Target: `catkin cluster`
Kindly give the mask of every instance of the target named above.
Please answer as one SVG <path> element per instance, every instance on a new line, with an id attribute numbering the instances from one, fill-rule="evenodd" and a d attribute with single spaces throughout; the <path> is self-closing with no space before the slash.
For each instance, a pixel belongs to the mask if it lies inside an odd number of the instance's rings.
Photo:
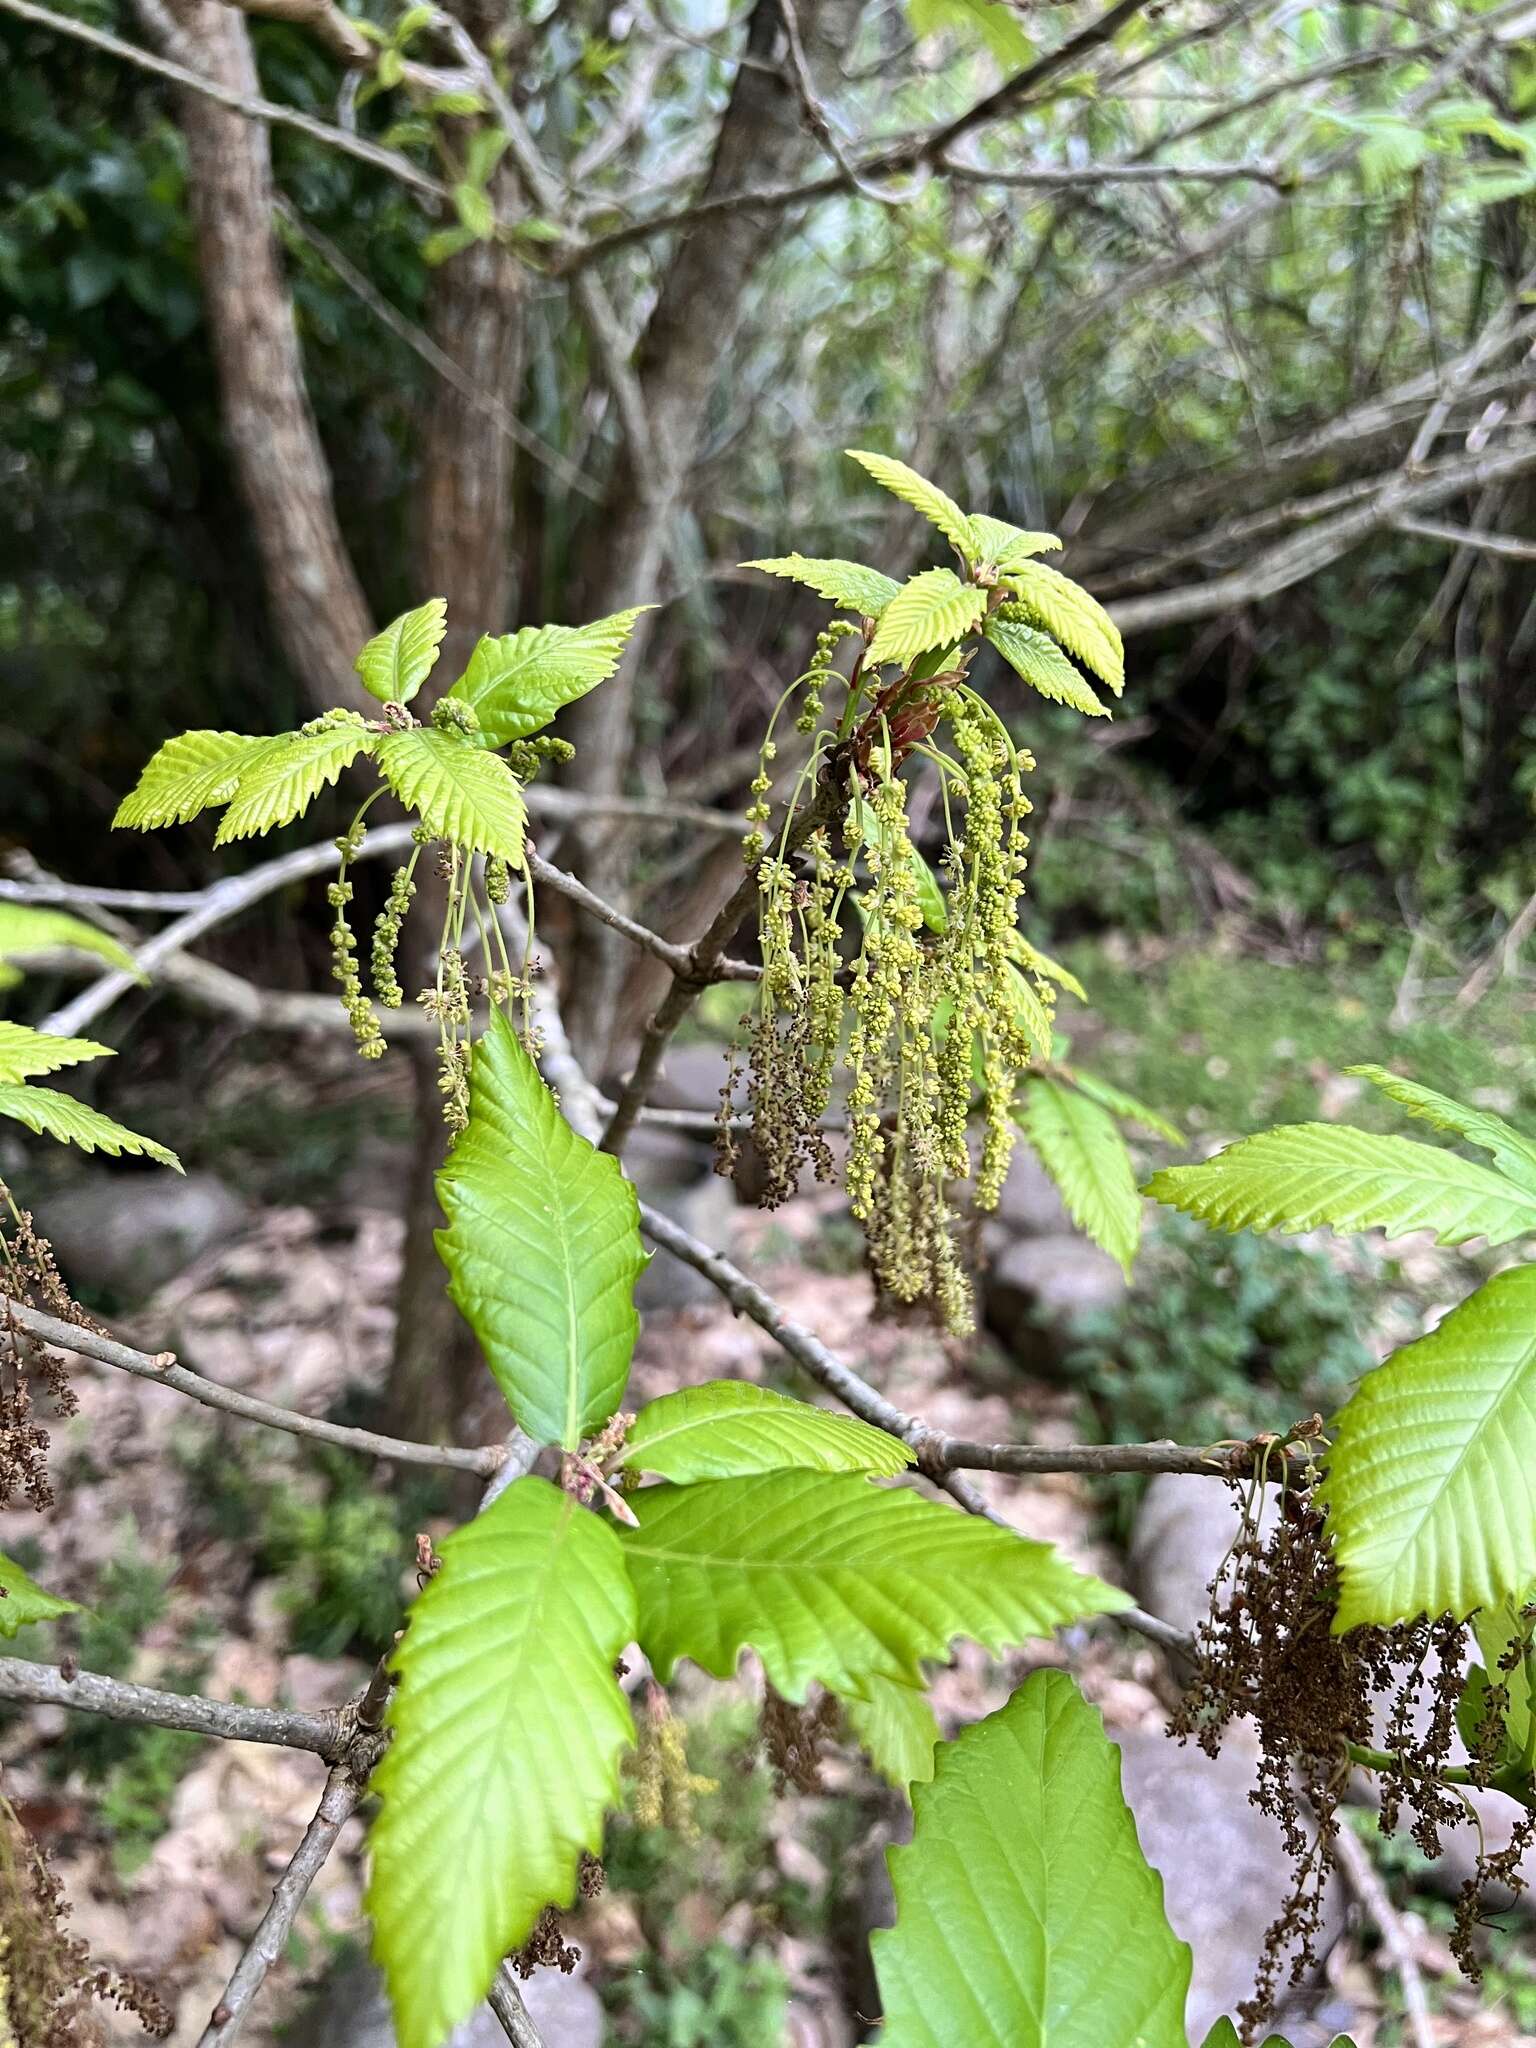
<path id="1" fill-rule="evenodd" d="M 799 729 L 815 732 L 812 758 L 773 844 L 766 839 L 774 741 L 765 742 L 742 851 L 757 875 L 762 976 L 756 1010 L 743 1020 L 753 1143 L 764 1204 L 785 1200 L 808 1169 L 825 1181 L 836 1177 L 829 1134 L 839 1073 L 844 1084 L 844 1184 L 879 1286 L 900 1304 L 929 1303 L 950 1331 L 965 1334 L 975 1321 L 955 1189 L 967 1184 L 972 1208 L 995 1208 L 1012 1151 L 1015 1076 L 1033 1058 L 1049 1056 L 1025 1022 L 1015 926 L 1026 861 L 1024 776 L 1035 764 L 966 681 L 963 661 L 945 675 L 879 689 L 845 732 L 821 731 L 822 701 L 839 644 L 857 629 L 842 625 L 822 634 L 800 690 Z M 938 776 L 945 833 L 941 884 L 913 843 L 908 794 L 919 767 Z M 736 1160 L 728 1089 L 722 1103 L 722 1167 Z M 1036 1017 L 1049 1014 L 1049 992 L 1024 987 Z"/>

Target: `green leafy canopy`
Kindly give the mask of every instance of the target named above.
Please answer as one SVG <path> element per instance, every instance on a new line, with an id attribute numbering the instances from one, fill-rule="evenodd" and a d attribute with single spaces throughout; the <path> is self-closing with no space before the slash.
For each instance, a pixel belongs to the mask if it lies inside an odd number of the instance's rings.
<path id="1" fill-rule="evenodd" d="M 647 1259 L 640 1244 L 636 1195 L 614 1159 L 598 1152 L 568 1125 L 512 1025 L 497 1011 L 473 1053 L 469 1122 L 438 1179 L 438 1191 L 449 1226 L 436 1236 L 453 1298 L 472 1328 L 519 1424 L 534 1437 L 572 1449 L 619 1406 L 638 1329 L 632 1288 Z"/>

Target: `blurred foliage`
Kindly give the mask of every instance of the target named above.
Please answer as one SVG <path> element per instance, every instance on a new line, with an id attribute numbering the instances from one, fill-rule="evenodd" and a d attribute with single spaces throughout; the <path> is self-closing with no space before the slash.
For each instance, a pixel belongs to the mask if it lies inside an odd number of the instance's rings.
<path id="1" fill-rule="evenodd" d="M 1463 1017 L 1452 1012 L 1450 998 L 1459 982 L 1453 958 L 1431 954 L 1427 973 L 1439 972 L 1437 985 L 1390 1025 L 1407 959 L 1402 941 L 1371 962 L 1347 957 L 1320 966 L 1241 955 L 1226 947 L 1149 944 L 1073 945 L 1065 953 L 1092 997 L 1096 1017 L 1111 1020 L 1113 1027 L 1092 1041 L 1085 1031 L 1078 1048 L 1086 1064 L 1144 1098 L 1195 1134 L 1226 1137 L 1335 1112 L 1347 1097 L 1351 1120 L 1371 1129 L 1402 1129 L 1401 1116 L 1359 1084 L 1336 1080 L 1344 1067 L 1373 1057 L 1459 1097 L 1519 1121 L 1536 1111 L 1536 1044 L 1528 996 L 1514 983 L 1501 984 Z"/>
<path id="2" fill-rule="evenodd" d="M 1173 1434 L 1198 1443 L 1252 1435 L 1255 1428 L 1282 1429 L 1313 1410 L 1329 1416 L 1373 1362 L 1359 1335 L 1390 1276 L 1355 1272 L 1324 1252 L 1246 1233 L 1223 1239 L 1180 1216 L 1170 1214 L 1149 1231 L 1130 1295 L 1120 1309 L 1081 1318 L 1062 1370 L 1087 1396 L 1105 1441 L 1144 1442 Z"/>
<path id="3" fill-rule="evenodd" d="M 391 1646 L 407 1598 L 415 1559 L 415 1536 L 444 1514 L 448 1497 L 443 1475 L 408 1467 L 383 1485 L 376 1470 L 336 1447 L 303 1438 L 286 1458 L 266 1443 L 233 1445 L 214 1437 L 191 1455 L 188 1472 L 191 1489 L 216 1536 L 238 1546 L 255 1577 L 275 1580 L 277 1609 L 287 1620 L 289 1650 L 329 1658 L 350 1654 L 374 1661 Z M 350 1400 L 336 1404 L 329 1419 L 369 1427 L 369 1402 Z"/>

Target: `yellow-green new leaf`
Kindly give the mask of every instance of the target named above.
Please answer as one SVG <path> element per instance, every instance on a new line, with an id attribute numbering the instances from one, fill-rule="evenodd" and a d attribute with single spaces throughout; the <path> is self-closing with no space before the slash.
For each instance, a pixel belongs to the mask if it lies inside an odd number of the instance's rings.
<path id="1" fill-rule="evenodd" d="M 1536 1193 L 1527 1193 L 1484 1166 L 1445 1149 L 1394 1136 L 1368 1133 L 1344 1126 L 1315 1123 L 1277 1127 L 1242 1140 L 1203 1163 L 1164 1169 L 1146 1185 L 1145 1193 L 1227 1232 L 1245 1229 L 1297 1232 L 1325 1225 L 1343 1233 L 1380 1228 L 1390 1237 L 1431 1229 L 1443 1245 L 1457 1245 L 1481 1236 L 1495 1246 L 1536 1229 Z"/>
<path id="2" fill-rule="evenodd" d="M 1074 1067 L 1064 1067 L 1061 1072 L 1081 1094 L 1098 1103 L 1117 1117 L 1139 1125 L 1149 1133 L 1177 1146 L 1185 1146 L 1189 1140 L 1177 1126 L 1134 1096 L 1093 1074 Z"/>
<path id="3" fill-rule="evenodd" d="M 234 791 L 216 834 L 216 846 L 275 830 L 299 817 L 322 790 L 333 785 L 360 752 L 373 750 L 374 740 L 360 720 L 348 717 L 307 730 L 276 736 L 247 758 L 238 771 Z"/>
<path id="4" fill-rule="evenodd" d="M 1040 1060 L 1049 1056 L 1054 1035 L 1051 1014 L 1034 983 L 1011 959 L 1006 964 L 1008 970 L 1006 981 L 1016 1020 L 1026 1033 L 1035 1057 Z"/>
<path id="5" fill-rule="evenodd" d="M 23 1626 L 55 1619 L 67 1613 L 79 1611 L 77 1603 L 53 1595 L 37 1584 L 23 1568 L 5 1555 L 0 1554 L 0 1637 L 14 1638 Z"/>
<path id="6" fill-rule="evenodd" d="M 887 1432 L 747 1382 L 715 1381 L 660 1397 L 642 1410 L 626 1442 L 623 1463 L 632 1471 L 649 1472 L 682 1484 L 790 1469 L 896 1475 L 916 1461 L 911 1449 Z"/>
<path id="7" fill-rule="evenodd" d="M 902 1792 L 914 1783 L 927 1783 L 934 1775 L 934 1749 L 941 1733 L 927 1695 L 923 1690 L 872 1675 L 863 1681 L 862 1692 L 842 1694 L 843 1713 L 853 1734 L 877 1771 Z"/>
<path id="8" fill-rule="evenodd" d="M 515 867 L 523 860 L 526 808 L 521 786 L 505 760 L 456 732 L 427 726 L 384 735 L 375 746 L 379 770 L 401 801 L 433 835 L 470 851 L 498 855 Z"/>
<path id="9" fill-rule="evenodd" d="M 78 1146 L 87 1153 L 100 1150 L 112 1156 L 127 1154 L 148 1157 L 179 1172 L 183 1170 L 176 1155 L 164 1146 L 125 1127 L 68 1094 L 24 1083 L 0 1085 L 0 1115 L 16 1120 L 35 1133 Z"/>
<path id="10" fill-rule="evenodd" d="M 840 1693 L 860 1692 L 871 1675 L 921 1688 L 924 1660 L 944 1660 L 955 1637 L 969 1636 L 994 1652 L 1093 1613 L 1112 1612 L 1130 1603 L 1124 1594 L 1067 1566 L 1050 1547 L 904 1490 L 885 1490 L 856 1475 L 780 1472 L 689 1486 L 661 1485 L 628 1496 L 641 1526 L 620 1533 L 639 1602 L 638 1639 L 663 1683 L 684 1656 L 719 1678 L 731 1675 L 743 1647 L 756 1650 L 773 1685 L 788 1699 L 803 1703 L 813 1682 Z"/>
<path id="11" fill-rule="evenodd" d="M 446 600 L 437 596 L 402 615 L 364 645 L 353 665 L 368 692 L 382 702 L 406 704 L 414 698 L 436 663 L 446 629 Z"/>
<path id="12" fill-rule="evenodd" d="M 1072 971 L 1037 947 L 1021 933 L 1015 930 L 1006 935 L 1005 944 L 1010 955 L 1035 974 L 1049 980 L 1080 1001 L 1086 1003 L 1088 996 L 1082 983 Z"/>
<path id="13" fill-rule="evenodd" d="M 1118 696 L 1124 685 L 1124 655 L 1121 634 L 1103 607 L 1078 584 L 1058 570 L 1036 560 L 1011 563 L 1006 579 L 1018 602 L 1028 608 L 1035 622 L 1094 672 Z"/>
<path id="14" fill-rule="evenodd" d="M 476 646 L 464 675 L 453 686 L 448 695 L 471 706 L 478 718 L 483 741 L 496 748 L 539 731 L 565 706 L 612 676 L 618 668 L 637 619 L 652 606 L 640 605 L 581 626 L 550 625 L 524 628 L 506 636 L 484 636 Z"/>
<path id="15" fill-rule="evenodd" d="M 920 513 L 969 560 L 975 557 L 976 544 L 969 519 L 948 495 L 900 460 L 872 452 L 850 449 L 845 452 L 865 469 L 881 486 Z"/>
<path id="16" fill-rule="evenodd" d="M 1048 532 L 1024 530 L 984 514 L 970 513 L 967 520 L 976 546 L 976 559 L 1001 570 L 1006 570 L 1041 553 L 1060 551 L 1062 544 L 1060 538 Z"/>
<path id="17" fill-rule="evenodd" d="M 1536 1265 L 1501 1272 L 1449 1314 L 1430 1335 L 1404 1348 L 1366 1377 L 1339 1417 L 1323 1490 L 1342 1577 L 1336 1629 L 1367 1622 L 1387 1625 L 1448 1611 L 1459 1617 L 1524 1596 L 1536 1581 Z"/>
<path id="18" fill-rule="evenodd" d="M 147 979 L 129 952 L 115 939 L 84 920 L 53 908 L 0 902 L 0 988 L 22 978 L 10 965 L 56 952 L 86 953 L 141 981 Z"/>
<path id="19" fill-rule="evenodd" d="M 877 620 L 901 586 L 893 579 L 867 566 L 838 558 L 806 558 L 796 552 L 787 557 L 748 561 L 739 566 L 801 583 L 838 608 Z"/>
<path id="20" fill-rule="evenodd" d="M 440 1542 L 443 1565 L 417 1599 L 394 1663 L 401 1680 L 388 1709 L 393 1738 L 373 1778 L 383 1806 L 371 1834 L 372 1871 L 367 1900 L 378 1958 L 386 1974 L 400 2048 L 437 2048 L 484 1997 L 504 1956 L 524 1942 L 545 1906 L 572 1903 L 580 1854 L 601 1850 L 604 1812 L 617 1802 L 619 1755 L 634 1738 L 630 1711 L 612 1668 L 634 1631 L 634 1598 L 612 1529 L 546 1481 L 529 1476 L 513 1484 L 488 1510 Z"/>
<path id="21" fill-rule="evenodd" d="M 510 1022 L 497 1010 L 472 1055 L 470 1120 L 438 1178 L 438 1194 L 449 1225 L 435 1240 L 450 1277 L 450 1294 L 473 1329 L 518 1423 L 534 1438 L 571 1449 L 619 1408 L 638 1328 L 632 1289 L 644 1264 L 635 1191 L 614 1158 L 600 1153 L 567 1124 Z"/>
<path id="22" fill-rule="evenodd" d="M 1202 2048 L 1243 2048 L 1243 2043 L 1231 2019 L 1224 2017 L 1213 2026 L 1204 2043 Z M 1277 2035 L 1266 2036 L 1261 2048 L 1290 2048 L 1290 2044 Z M 1336 2036 L 1329 2048 L 1354 2048 L 1353 2042 L 1345 2036 Z"/>
<path id="23" fill-rule="evenodd" d="M 1140 1242 L 1141 1203 L 1128 1150 L 1112 1116 L 1099 1104 L 1054 1079 L 1033 1074 L 1025 1080 L 1015 1113 L 1016 1120 L 1058 1189 L 1073 1220 L 1129 1274 Z"/>
<path id="24" fill-rule="evenodd" d="M 148 829 L 188 822 L 206 808 L 224 802 L 233 794 L 241 768 L 270 743 L 265 737 L 199 729 L 181 734 L 165 742 L 150 760 L 133 791 L 123 799 L 113 819 L 114 828 Z"/>
<path id="25" fill-rule="evenodd" d="M 1491 1112 L 1463 1105 L 1434 1090 L 1412 1082 L 1376 1065 L 1364 1064 L 1344 1068 L 1345 1074 L 1364 1079 L 1412 1114 L 1439 1130 L 1450 1132 L 1490 1153 L 1500 1171 L 1529 1191 L 1536 1193 L 1536 1143 Z"/>
<path id="26" fill-rule="evenodd" d="M 924 571 L 910 579 L 884 607 L 868 657 L 870 667 L 892 662 L 906 664 L 922 654 L 963 638 L 980 624 L 986 610 L 987 596 L 979 586 L 964 583 L 947 567 Z"/>
<path id="27" fill-rule="evenodd" d="M 112 1049 L 94 1041 L 46 1034 L 7 1020 L 0 1020 L 0 1084 L 16 1083 L 74 1065 L 113 1055 Z"/>
<path id="28" fill-rule="evenodd" d="M 895 1926 L 873 1935 L 872 1948 L 885 2018 L 881 2047 L 885 2048 L 1188 2048 L 1183 2013 L 1191 1975 L 1191 1954 L 1167 1924 L 1161 1878 L 1147 1863 L 1121 1790 L 1120 1754 L 1066 1672 L 1041 1670 L 1030 1676 L 1003 1708 L 938 1748 L 933 1783 L 913 1790 L 914 1839 L 887 1852 L 896 1904 Z"/>
<path id="29" fill-rule="evenodd" d="M 1019 621 L 1005 619 L 994 612 L 986 619 L 985 636 L 1021 678 L 1046 699 L 1070 706 L 1085 715 L 1108 717 L 1113 714 L 1047 633 Z"/>

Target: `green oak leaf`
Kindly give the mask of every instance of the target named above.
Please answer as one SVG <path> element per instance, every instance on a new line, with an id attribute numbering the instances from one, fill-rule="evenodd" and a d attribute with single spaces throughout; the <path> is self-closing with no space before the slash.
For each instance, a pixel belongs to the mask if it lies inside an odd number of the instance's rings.
<path id="1" fill-rule="evenodd" d="M 660 1397 L 642 1410 L 625 1443 L 624 1466 L 684 1484 L 790 1469 L 895 1475 L 915 1462 L 914 1455 L 898 1438 L 862 1422 L 745 1382 L 715 1381 Z"/>

